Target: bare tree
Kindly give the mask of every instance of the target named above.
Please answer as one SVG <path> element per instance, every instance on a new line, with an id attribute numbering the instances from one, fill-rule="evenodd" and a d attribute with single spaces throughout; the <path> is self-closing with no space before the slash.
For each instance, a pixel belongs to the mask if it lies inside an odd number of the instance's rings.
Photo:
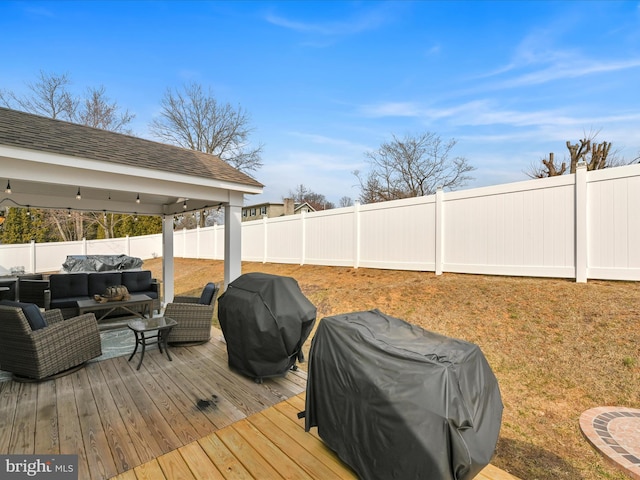
<path id="1" fill-rule="evenodd" d="M 360 199 L 363 203 L 369 203 L 434 194 L 438 187 L 453 189 L 465 185 L 471 178 L 468 173 L 476 169 L 463 157 L 452 157 L 452 151 L 456 144 L 454 139 L 445 142 L 435 133 L 428 132 L 417 135 L 406 135 L 402 140 L 393 135 L 391 141 L 383 143 L 377 150 L 365 153 L 370 167 L 369 173 L 364 177 L 359 171 L 354 172 L 360 183 L 361 190 Z"/>
<path id="2" fill-rule="evenodd" d="M 0 103 L 8 107 L 48 117 L 77 123 L 101 129 L 125 133 L 131 133 L 125 128 L 135 116 L 127 110 L 121 114 L 117 103 L 107 97 L 105 87 L 87 88 L 85 97 L 77 96 L 70 92 L 71 79 L 68 74 L 47 73 L 40 71 L 36 81 L 26 84 L 30 92 L 22 96 L 10 91 L 0 91 Z M 97 214 L 63 210 L 46 210 L 44 214 L 44 223 L 64 241 L 82 239 L 88 226 L 97 223 L 103 227 L 107 239 L 111 233 L 107 224 L 103 225 L 95 220 L 103 214 Z"/>
<path id="3" fill-rule="evenodd" d="M 585 132 L 585 137 L 577 143 L 573 144 L 569 141 L 565 142 L 569 153 L 569 166 L 565 160 L 561 163 L 556 162 L 553 152 L 547 157 L 541 159 L 542 166 L 536 164 L 532 164 L 529 170 L 525 172 L 530 178 L 544 178 L 562 175 L 566 173 L 575 174 L 579 162 L 585 162 L 588 171 L 601 169 L 624 165 L 635 162 L 626 162 L 618 156 L 618 150 L 611 151 L 612 143 L 604 141 L 599 143 L 595 141 L 599 131 L 592 131 L 587 135 Z"/>
<path id="4" fill-rule="evenodd" d="M 182 147 L 216 155 L 237 169 L 249 173 L 262 167 L 261 159 L 262 145 L 250 146 L 249 137 L 253 130 L 249 125 L 250 117 L 240 106 L 236 110 L 228 103 L 222 104 L 217 101 L 210 90 L 204 92 L 201 85 L 193 83 L 184 87 L 182 91 L 167 90 L 161 102 L 160 117 L 153 120 L 150 126 L 151 133 L 162 140 Z"/>
<path id="5" fill-rule="evenodd" d="M 106 95 L 105 87 L 101 86 L 98 88 L 88 88 L 85 97 L 80 104 L 75 119 L 78 123 L 100 129 L 123 133 L 131 134 L 131 130 L 124 128 L 136 117 L 127 110 L 121 113 L 117 102 L 110 100 Z"/>
<path id="6" fill-rule="evenodd" d="M 342 196 L 344 197 L 341 197 L 338 203 L 339 207 L 349 207 L 354 205 L 353 199 L 347 196 Z"/>
<path id="7" fill-rule="evenodd" d="M 295 190 L 290 190 L 288 197 L 293 199 L 295 203 L 301 204 L 306 202 L 317 211 L 331 209 L 335 208 L 335 205 L 331 202 L 329 202 L 323 194 L 315 193 L 302 184 L 299 184 Z"/>
<path id="8" fill-rule="evenodd" d="M 31 93 L 27 95 L 20 96 L 10 91 L 0 91 L 0 102 L 7 107 L 16 109 L 35 114 L 57 119 L 70 120 L 74 118 L 79 101 L 67 90 L 71 82 L 68 74 L 47 73 L 41 70 L 38 79 L 34 82 L 26 84 Z"/>

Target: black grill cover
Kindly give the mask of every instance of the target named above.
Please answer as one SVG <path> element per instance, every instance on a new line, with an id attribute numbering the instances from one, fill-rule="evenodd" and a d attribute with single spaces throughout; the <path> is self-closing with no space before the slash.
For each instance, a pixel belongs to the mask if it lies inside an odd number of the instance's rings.
<path id="1" fill-rule="evenodd" d="M 295 365 L 296 359 L 316 320 L 316 308 L 302 293 L 296 280 L 292 278 L 261 273 L 247 273 L 232 281 L 223 295 L 219 298 L 218 309 L 218 317 L 227 345 L 229 366 L 250 377 L 257 379 L 273 376 L 283 375 Z"/>
<path id="2" fill-rule="evenodd" d="M 497 380 L 480 349 L 473 344 L 433 333 L 375 310 L 322 318 L 312 341 L 309 363 L 306 403 L 306 431 L 315 425 L 322 440 L 364 479 L 400 479 L 457 480 L 473 478 L 489 463 L 495 449 L 499 433 L 503 408 Z"/>

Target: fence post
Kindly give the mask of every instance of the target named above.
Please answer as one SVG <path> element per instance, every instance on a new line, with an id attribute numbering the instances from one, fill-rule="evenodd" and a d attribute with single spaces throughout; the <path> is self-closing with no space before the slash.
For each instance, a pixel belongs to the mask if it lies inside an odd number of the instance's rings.
<path id="1" fill-rule="evenodd" d="M 361 229 L 360 206 L 360 202 L 355 200 L 354 205 L 354 217 L 355 229 L 354 268 L 359 268 L 361 257 Z"/>
<path id="2" fill-rule="evenodd" d="M 217 254 L 218 244 L 218 231 L 220 230 L 219 225 L 215 224 L 214 223 L 213 232 L 213 244 L 214 251 L 213 258 L 217 260 L 218 259 L 219 259 Z"/>
<path id="3" fill-rule="evenodd" d="M 34 239 L 31 239 L 30 244 L 30 261 L 29 272 L 27 273 L 36 273 L 36 244 Z"/>
<path id="4" fill-rule="evenodd" d="M 196 259 L 200 259 L 201 258 L 200 253 L 200 248 L 201 232 L 200 225 L 196 225 Z"/>
<path id="5" fill-rule="evenodd" d="M 264 237 L 263 246 L 263 264 L 267 263 L 268 247 L 268 223 L 267 219 L 268 219 L 267 215 L 263 215 L 262 219 L 263 223 L 263 239 Z"/>
<path id="6" fill-rule="evenodd" d="M 584 161 L 580 161 L 577 165 L 575 176 L 575 279 L 577 283 L 587 283 L 588 254 L 588 241 L 587 220 L 588 216 L 587 205 L 587 167 Z"/>
<path id="7" fill-rule="evenodd" d="M 443 271 L 443 211 L 444 211 L 443 204 L 443 190 L 440 185 L 437 189 L 435 197 L 436 201 L 435 206 L 435 224 L 434 228 L 435 258 L 435 275 L 442 275 Z"/>
<path id="8" fill-rule="evenodd" d="M 300 265 L 304 265 L 306 260 L 306 213 L 303 209 L 300 214 L 301 220 L 300 218 L 301 230 L 301 256 Z"/>

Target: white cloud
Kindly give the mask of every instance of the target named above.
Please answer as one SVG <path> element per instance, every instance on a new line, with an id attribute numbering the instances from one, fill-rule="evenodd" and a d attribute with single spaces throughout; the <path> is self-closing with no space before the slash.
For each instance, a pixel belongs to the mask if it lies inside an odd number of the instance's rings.
<path id="1" fill-rule="evenodd" d="M 328 137 L 323 135 L 298 132 L 293 131 L 288 134 L 309 141 L 315 144 L 337 147 L 343 149 L 357 151 L 361 152 L 368 149 L 370 147 L 347 140 Z"/>
<path id="2" fill-rule="evenodd" d="M 631 59 L 611 62 L 587 61 L 580 61 L 556 64 L 551 65 L 547 68 L 532 72 L 523 74 L 517 77 L 500 82 L 494 85 L 494 88 L 509 88 L 540 84 L 568 78 L 575 78 L 597 74 L 615 72 L 640 67 L 640 59 Z"/>
<path id="3" fill-rule="evenodd" d="M 387 117 L 391 116 L 396 117 L 416 117 L 422 115 L 422 112 L 415 103 L 407 102 L 387 102 L 385 103 L 367 105 L 360 107 L 361 113 L 369 117 Z"/>
<path id="4" fill-rule="evenodd" d="M 49 18 L 54 18 L 56 15 L 50 10 L 46 8 L 42 7 L 37 7 L 31 6 L 27 8 L 26 7 L 25 12 L 31 15 L 48 17 Z"/>
<path id="5" fill-rule="evenodd" d="M 389 9 L 388 4 L 377 4 L 377 8 L 370 9 L 365 11 L 360 11 L 349 18 L 345 19 L 331 21 L 315 22 L 286 18 L 284 16 L 270 13 L 265 16 L 265 20 L 274 25 L 300 33 L 320 35 L 323 36 L 345 36 L 357 34 L 377 28 L 389 21 Z"/>

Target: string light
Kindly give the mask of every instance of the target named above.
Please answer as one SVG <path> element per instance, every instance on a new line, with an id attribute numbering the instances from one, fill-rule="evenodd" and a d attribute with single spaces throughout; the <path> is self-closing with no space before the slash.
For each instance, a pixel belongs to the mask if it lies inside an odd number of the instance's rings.
<path id="1" fill-rule="evenodd" d="M 183 209 L 186 210 L 187 208 L 187 204 L 186 199 L 183 203 Z"/>
<path id="2" fill-rule="evenodd" d="M 137 194 L 136 203 L 139 204 L 140 204 L 140 196 L 141 195 Z"/>
<path id="3" fill-rule="evenodd" d="M 12 193 L 11 186 L 10 187 L 10 182 L 8 179 L 7 184 L 7 185 L 5 189 L 5 193 L 10 194 Z"/>
<path id="4" fill-rule="evenodd" d="M 76 195 L 76 199 L 79 200 L 83 197 L 81 197 L 80 187 L 78 187 L 78 190 Z"/>

